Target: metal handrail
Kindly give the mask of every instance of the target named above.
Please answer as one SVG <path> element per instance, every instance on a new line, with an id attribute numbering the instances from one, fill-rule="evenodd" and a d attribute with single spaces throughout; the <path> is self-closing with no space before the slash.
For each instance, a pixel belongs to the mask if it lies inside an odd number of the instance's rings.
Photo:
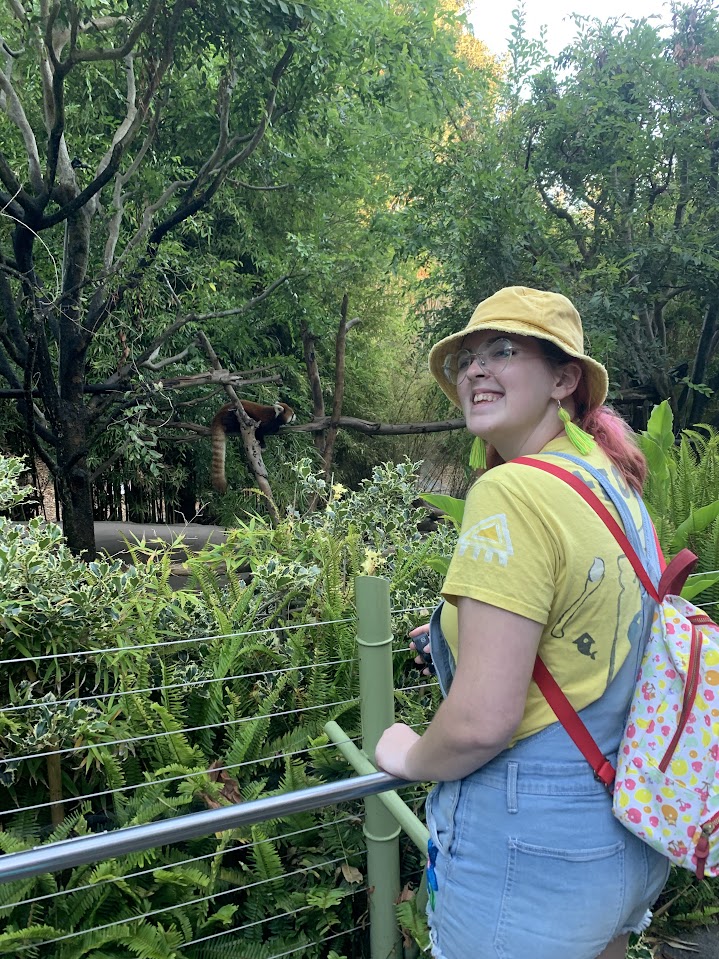
<path id="1" fill-rule="evenodd" d="M 156 822 L 71 839 L 0 857 L 0 884 L 118 857 L 122 855 L 208 835 L 290 815 L 407 786 L 409 782 L 381 772 L 346 779 L 276 796 L 262 798 L 245 803 L 186 815 Z"/>

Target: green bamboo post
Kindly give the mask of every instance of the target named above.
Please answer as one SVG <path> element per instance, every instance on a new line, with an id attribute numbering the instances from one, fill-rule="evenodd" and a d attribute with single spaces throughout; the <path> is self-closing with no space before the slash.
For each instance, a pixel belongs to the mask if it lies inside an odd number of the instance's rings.
<path id="1" fill-rule="evenodd" d="M 358 621 L 359 679 L 363 751 L 373 763 L 374 751 L 382 732 L 394 722 L 394 694 L 389 584 L 386 578 L 363 576 L 356 578 L 355 589 Z M 395 906 L 400 894 L 399 834 L 401 830 L 396 821 L 376 795 L 365 798 L 365 819 L 364 832 L 367 848 L 367 877 L 370 890 L 370 959 L 402 959 L 401 935 L 396 919 Z"/>

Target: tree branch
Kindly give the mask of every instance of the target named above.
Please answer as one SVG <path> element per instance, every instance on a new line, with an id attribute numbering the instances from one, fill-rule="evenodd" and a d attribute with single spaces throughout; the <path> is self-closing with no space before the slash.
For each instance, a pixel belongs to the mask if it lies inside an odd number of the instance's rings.
<path id="1" fill-rule="evenodd" d="M 23 23 L 27 24 L 28 21 L 26 12 L 19 0 L 8 0 L 8 4 L 14 16 Z"/>
<path id="2" fill-rule="evenodd" d="M 328 482 L 331 475 L 334 448 L 341 414 L 344 394 L 345 370 L 345 357 L 349 295 L 345 293 L 342 300 L 340 312 L 340 321 L 337 332 L 335 344 L 335 380 L 332 412 L 323 450 L 323 462 L 325 478 Z"/>
<path id="3" fill-rule="evenodd" d="M 425 434 L 465 429 L 465 418 L 431 422 L 396 424 L 386 424 L 364 420 L 353 417 L 341 417 L 338 423 L 339 427 L 373 436 L 387 436 Z M 280 430 L 291 432 L 317 432 L 326 430 L 331 421 L 331 417 L 327 416 L 309 423 L 283 425 Z M 206 426 L 184 421 L 173 421 L 166 424 L 168 428 L 176 428 L 186 430 L 204 436 L 210 436 L 211 430 Z M 162 425 L 165 421 L 155 423 L 148 421 L 152 425 Z"/>
<path id="4" fill-rule="evenodd" d="M 67 203 L 54 213 L 43 217 L 39 229 L 47 229 L 66 220 L 81 209 L 91 199 L 111 180 L 118 169 L 126 144 L 119 142 L 113 148 L 110 160 L 105 168 L 81 191 Z"/>
<path id="5" fill-rule="evenodd" d="M 27 350 L 27 341 L 21 327 L 10 285 L 7 276 L 4 271 L 0 271 L 0 304 L 2 305 L 5 318 L 5 322 L 2 328 L 2 335 L 9 340 L 6 349 L 10 357 L 18 366 L 22 366 Z M 0 265 L 3 260 L 0 256 Z"/>
<path id="6" fill-rule="evenodd" d="M 155 361 L 159 353 L 159 348 L 154 352 L 149 359 L 142 363 L 142 368 L 147 369 L 153 372 L 158 372 L 170 365 L 180 362 L 188 356 L 191 346 L 187 346 L 184 350 L 175 355 L 156 362 Z"/>
<path id="7" fill-rule="evenodd" d="M 141 35 L 145 32 L 149 32 L 159 5 L 159 0 L 150 0 L 145 14 L 131 30 L 125 43 L 120 48 L 95 48 L 91 50 L 83 51 L 73 45 L 68 58 L 71 66 L 80 62 L 117 61 L 124 58 L 132 51 Z M 183 0 L 178 5 L 184 10 L 188 4 Z"/>
<path id="8" fill-rule="evenodd" d="M 261 141 L 273 114 L 279 82 L 290 62 L 294 53 L 294 46 L 289 42 L 286 50 L 276 65 L 270 80 L 271 91 L 267 98 L 262 117 L 246 146 L 222 165 L 210 183 L 198 196 L 195 191 L 203 183 L 200 175 L 194 180 L 176 211 L 154 229 L 148 241 L 149 248 L 148 255 L 154 256 L 151 252 L 171 229 L 205 206 L 213 197 L 230 172 L 253 153 Z M 206 163 L 201 172 L 203 179 L 209 172 Z"/>
<path id="9" fill-rule="evenodd" d="M 267 192 L 288 189 L 294 185 L 290 183 L 287 183 L 275 185 L 263 186 L 250 184 L 240 180 L 234 179 L 228 179 L 228 182 L 234 187 L 238 187 L 249 190 Z"/>
<path id="10" fill-rule="evenodd" d="M 120 24 L 128 24 L 132 22 L 130 18 L 125 16 L 104 16 L 77 23 L 76 32 L 82 34 L 92 31 L 100 32 L 111 29 Z M 58 56 L 62 51 L 64 47 L 71 38 L 71 30 L 67 29 L 53 32 L 53 46 Z"/>
<path id="11" fill-rule="evenodd" d="M 588 254 L 586 244 L 583 237 L 572 216 L 567 210 L 559 206 L 553 202 L 547 193 L 538 177 L 536 181 L 539 192 L 547 208 L 557 217 L 563 220 L 569 224 L 571 232 L 581 256 L 585 262 L 588 258 Z"/>
<path id="12" fill-rule="evenodd" d="M 16 177 L 4 154 L 0 150 L 0 179 L 9 192 L 9 196 L 4 194 L 0 195 L 0 200 L 3 204 L 2 211 L 9 210 L 14 217 L 24 224 L 26 212 L 32 217 L 35 212 L 35 205 L 32 198 L 26 192 Z"/>
<path id="13" fill-rule="evenodd" d="M 313 414 L 316 419 L 324 417 L 325 411 L 324 399 L 316 353 L 316 338 L 311 332 L 306 322 L 302 322 L 301 332 L 305 364 L 310 384 L 313 406 Z M 314 445 L 320 455 L 323 455 L 324 443 L 321 433 L 317 432 L 313 438 Z"/>
<path id="14" fill-rule="evenodd" d="M 384 424 L 360 419 L 353 417 L 341 417 L 337 426 L 370 435 L 396 435 L 423 434 L 456 430 L 465 428 L 465 422 L 464 418 L 433 422 L 398 424 Z M 325 417 L 320 420 L 316 420 L 310 423 L 288 425 L 282 428 L 290 431 L 303 432 L 322 430 L 326 429 L 331 421 L 331 417 Z"/>
<path id="15" fill-rule="evenodd" d="M 711 101 L 707 95 L 704 88 L 700 88 L 699 93 L 702 103 L 705 108 L 710 115 L 715 118 L 719 118 L 719 110 Z"/>
<path id="16" fill-rule="evenodd" d="M 40 193 L 44 187 L 37 144 L 34 133 L 12 83 L 9 73 L 0 70 L 0 91 L 2 95 L 0 99 L 0 105 L 20 131 L 28 158 L 29 178 L 32 186 L 36 193 Z"/>
<path id="17" fill-rule="evenodd" d="M 152 114 L 149 130 L 137 154 L 125 173 L 117 172 L 113 194 L 113 202 L 115 210 L 110 220 L 103 261 L 105 269 L 104 279 L 109 277 L 121 229 L 125 195 L 123 190 L 127 184 L 138 171 L 145 156 L 156 136 L 162 108 L 158 105 Z M 124 260 L 129 251 L 138 243 L 140 238 L 145 235 L 151 224 L 151 217 L 146 217 L 147 207 L 143 214 L 141 225 L 133 238 L 127 244 L 121 260 Z"/>

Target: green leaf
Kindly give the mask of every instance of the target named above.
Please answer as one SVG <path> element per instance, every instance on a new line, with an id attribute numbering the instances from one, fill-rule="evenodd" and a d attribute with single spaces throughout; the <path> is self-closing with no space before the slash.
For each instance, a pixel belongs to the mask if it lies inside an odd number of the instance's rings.
<path id="1" fill-rule="evenodd" d="M 669 472 L 668 454 L 655 439 L 647 434 L 640 436 L 640 443 L 642 451 L 646 458 L 650 474 L 657 482 L 664 483 L 668 482 Z"/>
<path id="2" fill-rule="evenodd" d="M 443 511 L 452 521 L 459 528 L 462 522 L 465 506 L 465 500 L 455 498 L 448 495 L 440 494 L 423 493 L 421 498 L 431 505 Z"/>
<path id="3" fill-rule="evenodd" d="M 432 569 L 446 577 L 450 563 L 450 559 L 448 558 L 437 555 L 427 557 L 426 564 Z"/>
<path id="4" fill-rule="evenodd" d="M 719 499 L 713 503 L 690 512 L 690 516 L 679 525 L 670 544 L 670 550 L 675 551 L 686 547 L 689 537 L 694 534 L 702 532 L 719 516 Z"/>
<path id="5" fill-rule="evenodd" d="M 702 592 L 719 582 L 719 572 L 712 574 L 697 574 L 694 576 L 690 576 L 680 594 L 682 598 L 691 601 Z"/>
<path id="6" fill-rule="evenodd" d="M 646 434 L 654 440 L 664 452 L 668 452 L 674 445 L 673 420 L 673 415 L 667 399 L 654 407 L 648 422 Z"/>

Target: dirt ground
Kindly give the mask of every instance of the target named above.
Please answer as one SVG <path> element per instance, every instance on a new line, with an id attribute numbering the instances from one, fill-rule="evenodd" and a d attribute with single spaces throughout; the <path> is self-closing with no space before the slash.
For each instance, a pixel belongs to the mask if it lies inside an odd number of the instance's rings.
<path id="1" fill-rule="evenodd" d="M 678 934 L 675 945 L 663 944 L 659 956 L 663 959 L 719 959 L 719 928 L 716 926 L 693 929 L 684 934 Z"/>

